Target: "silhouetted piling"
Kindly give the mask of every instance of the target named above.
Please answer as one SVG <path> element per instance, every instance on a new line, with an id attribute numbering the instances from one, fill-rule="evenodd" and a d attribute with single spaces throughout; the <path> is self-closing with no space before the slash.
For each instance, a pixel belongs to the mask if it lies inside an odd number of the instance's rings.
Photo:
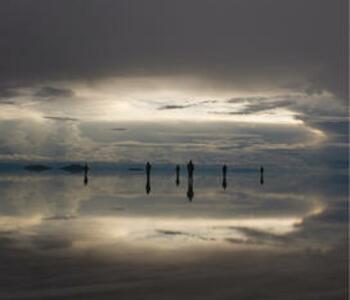
<path id="1" fill-rule="evenodd" d="M 176 167 L 176 185 L 179 186 L 180 182 L 180 167 L 178 164 Z"/>
<path id="2" fill-rule="evenodd" d="M 263 185 L 264 183 L 264 169 L 262 165 L 260 168 L 260 184 Z"/>
<path id="3" fill-rule="evenodd" d="M 193 178 L 194 167 L 194 163 L 193 165 L 192 161 L 191 159 L 187 165 L 188 175 L 189 178 Z"/>

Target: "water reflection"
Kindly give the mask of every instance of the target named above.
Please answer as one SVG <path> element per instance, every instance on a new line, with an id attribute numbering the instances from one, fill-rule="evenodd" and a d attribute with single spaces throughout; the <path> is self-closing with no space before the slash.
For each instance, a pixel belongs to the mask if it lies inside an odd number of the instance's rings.
<path id="1" fill-rule="evenodd" d="M 239 299 L 269 292 L 267 299 L 283 299 L 286 290 L 297 291 L 290 299 L 300 299 L 299 294 L 304 293 L 312 299 L 345 299 L 346 290 L 347 200 L 347 176 L 303 173 L 269 172 L 269 184 L 261 189 L 258 180 L 259 173 L 240 173 L 228 172 L 225 177 L 232 183 L 232 187 L 223 192 L 217 170 L 209 172 L 196 168 L 196 201 L 190 204 L 185 201 L 187 192 L 192 195 L 194 174 L 188 177 L 188 185 L 177 187 L 174 183 L 174 166 L 168 172 L 155 170 L 152 174 L 154 189 L 150 198 L 145 201 L 144 188 L 145 174 L 141 172 L 94 173 L 87 189 L 81 183 L 81 174 L 25 174 L 0 175 L 0 237 L 1 265 L 6 270 L 0 278 L 5 282 L 0 292 L 0 299 L 54 298 L 67 299 L 85 298 L 94 299 L 117 298 L 122 293 L 126 293 L 130 299 L 139 299 L 141 291 L 148 290 L 153 299 L 168 299 L 169 292 L 197 289 L 203 299 L 211 299 L 218 292 L 207 288 L 214 279 L 229 293 L 222 299 L 231 299 L 233 295 L 243 295 Z M 184 297 L 180 291 L 173 299 L 191 299 Z M 167 294 L 159 293 L 166 286 Z M 283 289 L 276 288 L 276 281 Z M 232 290 L 231 286 L 238 286 L 237 290 Z M 249 292 L 254 287 L 254 295 Z"/>
<path id="2" fill-rule="evenodd" d="M 94 180 L 89 183 L 89 189 L 81 188 L 81 175 L 46 174 L 30 175 L 0 175 L 0 186 L 2 193 L 0 211 L 0 236 L 11 241 L 11 247 L 29 247 L 39 251 L 79 251 L 93 247 L 96 252 L 117 244 L 130 250 L 150 247 L 158 250 L 200 247 L 222 249 L 253 248 L 257 251 L 261 247 L 274 249 L 276 251 L 293 251 L 297 249 L 316 249 L 320 251 L 328 251 L 346 239 L 347 210 L 346 181 L 337 177 L 332 181 L 326 178 L 308 176 L 302 177 L 281 175 L 279 171 L 274 175 L 269 172 L 269 184 L 262 192 L 256 182 L 256 173 L 246 174 L 227 173 L 227 168 L 222 168 L 224 180 L 228 177 L 234 188 L 221 192 L 217 185 L 217 172 L 196 171 L 196 201 L 190 206 L 183 201 L 186 196 L 190 202 L 194 197 L 194 172 L 188 172 L 188 185 L 180 190 L 173 182 L 173 168 L 169 173 L 155 172 L 152 179 L 156 185 L 150 201 L 145 201 L 143 187 L 144 177 L 143 173 L 94 174 Z M 147 184 L 150 192 L 151 164 L 146 166 Z M 296 189 L 303 192 L 295 193 Z"/>

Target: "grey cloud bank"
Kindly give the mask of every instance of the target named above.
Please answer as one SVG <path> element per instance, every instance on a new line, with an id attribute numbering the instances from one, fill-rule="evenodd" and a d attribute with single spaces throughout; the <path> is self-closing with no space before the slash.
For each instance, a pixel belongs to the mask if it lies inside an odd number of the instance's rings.
<path id="1" fill-rule="evenodd" d="M 347 95 L 347 1 L 311 0 L 307 1 L 247 0 L 213 2 L 209 0 L 171 1 L 152 0 L 145 2 L 120 0 L 116 1 L 103 0 L 75 1 L 5 1 L 0 3 L 0 33 L 2 37 L 0 51 L 0 76 L 3 88 L 37 80 L 70 79 L 94 79 L 113 76 L 188 74 L 207 77 L 215 84 L 222 87 L 229 85 L 248 87 L 264 87 L 283 86 L 314 93 L 326 90 L 345 100 Z"/>

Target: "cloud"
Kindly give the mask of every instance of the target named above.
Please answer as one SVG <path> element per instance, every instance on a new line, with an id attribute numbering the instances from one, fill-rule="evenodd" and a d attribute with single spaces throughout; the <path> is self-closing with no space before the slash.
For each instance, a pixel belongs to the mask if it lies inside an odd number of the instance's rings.
<path id="1" fill-rule="evenodd" d="M 71 240 L 48 236 L 42 236 L 38 237 L 34 237 L 32 240 L 33 245 L 38 248 L 41 250 L 54 250 L 65 249 L 70 248 L 73 244 Z"/>
<path id="2" fill-rule="evenodd" d="M 44 116 L 43 118 L 51 120 L 60 121 L 66 122 L 67 121 L 73 121 L 71 122 L 79 121 L 79 119 L 70 117 L 66 117 L 52 116 Z"/>
<path id="3" fill-rule="evenodd" d="M 169 230 L 156 230 L 156 232 L 162 235 L 175 237 L 178 236 L 183 236 L 188 238 L 201 240 L 206 241 L 215 241 L 215 238 L 207 237 L 197 234 L 186 232 L 177 231 Z"/>
<path id="4" fill-rule="evenodd" d="M 1 89 L 0 87 L 0 97 L 1 103 L 3 103 L 2 99 L 6 100 L 7 99 L 13 98 L 19 95 L 18 91 L 15 89 L 5 88 Z"/>
<path id="5" fill-rule="evenodd" d="M 202 100 L 200 101 L 193 101 L 192 103 L 186 104 L 170 104 L 164 105 L 158 108 L 158 110 L 170 110 L 183 109 L 193 107 L 199 107 L 203 105 L 210 104 L 214 104 L 219 102 L 216 100 Z"/>
<path id="6" fill-rule="evenodd" d="M 127 131 L 127 128 L 119 127 L 115 127 L 117 128 L 112 128 L 109 130 L 116 131 Z"/>
<path id="7" fill-rule="evenodd" d="M 111 210 L 116 211 L 125 211 L 125 208 L 123 207 L 112 207 Z"/>
<path id="8" fill-rule="evenodd" d="M 188 75 L 210 79 L 207 86 L 214 89 L 229 87 L 253 89 L 289 88 L 295 90 L 306 90 L 314 94 L 326 90 L 344 99 L 347 93 L 347 1 L 310 0 L 306 3 L 299 1 L 221 1 L 213 6 L 211 1 L 190 0 L 179 3 L 171 2 L 163 3 L 159 0 L 131 5 L 124 1 L 108 1 L 91 0 L 88 4 L 63 0 L 53 6 L 45 1 L 30 3 L 0 1 L 0 23 L 2 42 L 0 49 L 0 78 L 3 84 L 64 80 L 92 80 L 117 76 L 141 76 Z M 16 15 L 16 26 L 13 26 L 13 15 Z M 24 56 L 21 49 L 27 49 Z"/>
<path id="9" fill-rule="evenodd" d="M 284 244 L 289 242 L 290 243 L 293 241 L 291 237 L 287 235 L 282 235 L 274 234 L 272 233 L 245 227 L 230 227 L 230 229 L 243 233 L 245 237 L 241 239 L 229 237 L 225 239 L 227 241 L 231 243 L 238 244 L 243 243 L 241 244 L 246 244 L 273 245 Z"/>
<path id="10" fill-rule="evenodd" d="M 45 119 L 39 120 L 24 120 L 0 121 L 0 158 L 15 159 L 38 160 L 46 160 L 54 158 L 65 160 L 86 159 L 85 155 L 92 150 L 90 148 L 94 143 L 89 139 L 82 136 L 77 122 L 60 120 L 57 122 L 51 122 Z"/>
<path id="11" fill-rule="evenodd" d="M 157 230 L 158 233 L 168 235 L 186 235 L 186 233 L 179 231 L 163 230 Z"/>
<path id="12" fill-rule="evenodd" d="M 218 103 L 218 100 L 204 100 L 200 102 L 198 103 L 200 104 L 213 104 Z"/>
<path id="13" fill-rule="evenodd" d="M 16 105 L 16 102 L 15 101 L 7 100 L 3 100 L 5 101 L 0 101 L 0 104 L 5 105 Z"/>
<path id="14" fill-rule="evenodd" d="M 249 114 L 253 114 L 265 111 L 272 110 L 280 108 L 289 107 L 293 106 L 295 103 L 295 101 L 291 100 L 268 101 L 263 101 L 260 99 L 254 99 L 254 103 L 249 103 L 242 109 L 237 111 L 224 113 L 225 114 L 234 115 Z M 217 113 L 219 112 L 215 112 L 213 113 Z"/>
<path id="15" fill-rule="evenodd" d="M 270 96 L 256 93 L 252 96 L 230 97 L 219 100 L 205 100 L 204 96 L 191 99 L 179 97 L 175 105 L 192 105 L 194 112 L 202 112 L 205 117 L 210 107 L 213 113 L 227 114 L 225 121 L 197 122 L 155 121 L 151 122 L 115 121 L 103 120 L 104 112 L 114 114 L 118 119 L 121 114 L 118 105 L 132 111 L 143 103 L 149 113 L 157 113 L 157 106 L 165 100 L 154 99 L 129 103 L 114 97 L 114 89 L 103 95 L 111 98 L 100 104 L 96 100 L 90 108 L 92 114 L 100 109 L 101 119 L 90 122 L 87 116 L 89 111 L 85 108 L 91 104 L 87 98 L 63 100 L 64 106 L 61 101 L 40 101 L 36 104 L 31 97 L 19 106 L 6 108 L 7 112 L 12 108 L 11 119 L 1 121 L 0 155 L 1 159 L 33 159 L 94 160 L 119 161 L 123 160 L 139 162 L 145 160 L 172 162 L 184 160 L 192 157 L 201 162 L 212 163 L 238 159 L 243 164 L 264 161 L 274 164 L 290 165 L 297 161 L 307 165 L 316 163 L 316 158 L 323 162 L 319 165 L 346 165 L 347 118 L 344 106 L 334 100 L 334 96 L 327 94 L 311 95 L 287 93 Z M 262 124 L 231 122 L 229 118 L 238 114 L 255 114 L 278 108 L 284 108 L 293 115 L 289 119 L 296 118 L 301 121 L 295 124 Z M 64 89 L 73 90 L 75 94 L 83 94 L 86 88 L 68 86 Z M 32 96 L 36 89 L 32 87 L 20 92 Z M 181 112 L 191 118 L 192 109 Z M 93 86 L 92 93 L 100 90 L 100 86 Z M 27 112 L 36 112 L 29 120 Z M 128 130 L 127 134 L 112 134 L 114 133 Z M 6 110 L 2 109 L 1 115 L 5 115 Z M 335 153 L 341 155 L 336 160 Z M 167 113 L 162 110 L 159 114 Z M 340 150 L 337 146 L 345 148 Z"/>
<path id="16" fill-rule="evenodd" d="M 43 220 L 48 221 L 58 221 L 62 220 L 65 221 L 75 219 L 78 217 L 74 215 L 54 215 L 54 216 L 43 218 Z"/>
<path id="17" fill-rule="evenodd" d="M 72 90 L 59 88 L 47 86 L 48 87 L 43 87 L 34 94 L 34 96 L 44 98 L 58 98 L 56 97 L 65 98 L 69 98 L 74 96 L 74 92 Z"/>
<path id="18" fill-rule="evenodd" d="M 193 101 L 192 103 L 186 104 L 170 104 L 164 105 L 158 108 L 158 110 L 169 110 L 184 109 L 192 107 L 199 107 L 203 105 L 210 104 L 214 104 L 219 102 L 216 100 L 202 100 L 200 101 Z"/>
<path id="19" fill-rule="evenodd" d="M 248 102 L 249 103 L 254 102 L 258 102 L 265 101 L 270 99 L 269 97 L 261 96 L 252 96 L 248 97 L 234 97 L 228 100 L 227 102 L 230 103 L 244 103 Z"/>
<path id="20" fill-rule="evenodd" d="M 192 106 L 194 106 L 190 104 L 188 105 L 167 105 L 159 107 L 158 110 L 166 110 L 181 109 L 187 108 Z"/>

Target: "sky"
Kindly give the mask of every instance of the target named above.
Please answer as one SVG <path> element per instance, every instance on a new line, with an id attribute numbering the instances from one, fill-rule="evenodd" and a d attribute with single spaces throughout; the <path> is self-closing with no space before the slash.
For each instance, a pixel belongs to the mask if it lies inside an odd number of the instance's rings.
<path id="1" fill-rule="evenodd" d="M 236 0 L 232 1 L 194 0 L 179 1 L 89 0 L 32 1 L 4 0 L 0 5 L 0 161 L 55 161 L 97 161 L 174 163 L 192 158 L 199 163 L 235 162 L 241 164 L 256 164 L 261 163 L 294 165 L 299 164 L 347 167 L 348 135 L 348 4 L 346 0 Z"/>

